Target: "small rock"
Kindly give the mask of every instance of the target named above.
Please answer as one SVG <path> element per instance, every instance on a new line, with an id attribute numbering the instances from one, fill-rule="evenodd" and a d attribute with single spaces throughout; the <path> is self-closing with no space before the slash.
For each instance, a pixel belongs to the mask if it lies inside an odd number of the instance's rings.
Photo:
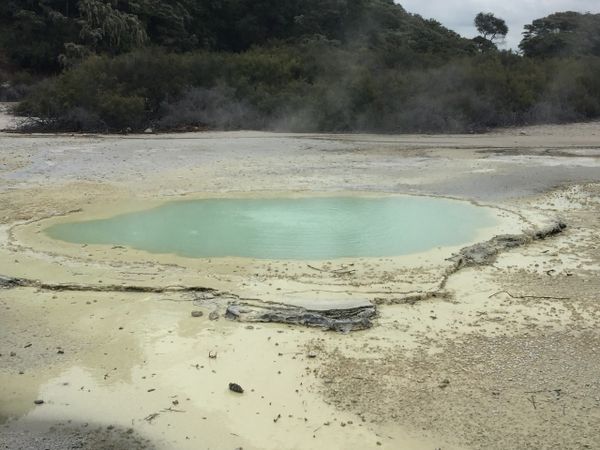
<path id="1" fill-rule="evenodd" d="M 315 358 L 317 357 L 317 353 L 314 351 L 309 351 L 307 355 L 307 357 L 313 359 L 311 358 Z"/>
<path id="2" fill-rule="evenodd" d="M 203 312 L 201 311 L 196 310 L 191 312 L 191 316 L 195 318 L 204 316 L 203 315 Z"/>
<path id="3" fill-rule="evenodd" d="M 217 310 L 210 312 L 209 317 L 210 320 L 218 320 L 219 318 L 219 314 Z"/>
<path id="4" fill-rule="evenodd" d="M 11 353 L 10 351 L 10 356 L 12 357 L 16 356 L 16 352 L 12 351 Z"/>
<path id="5" fill-rule="evenodd" d="M 448 379 L 445 379 L 441 381 L 439 385 L 439 388 L 444 389 L 449 386 L 450 382 Z"/>
<path id="6" fill-rule="evenodd" d="M 41 405 L 45 403 L 44 400 L 37 399 L 39 400 L 35 400 L 34 403 L 34 404 L 39 405 Z"/>
<path id="7" fill-rule="evenodd" d="M 151 134 L 153 133 L 153 129 L 152 128 L 148 128 L 144 130 L 144 133 L 147 134 Z"/>
<path id="8" fill-rule="evenodd" d="M 235 392 L 241 394 L 245 391 L 243 389 L 239 384 L 235 383 L 229 383 L 229 390 L 233 392 Z"/>

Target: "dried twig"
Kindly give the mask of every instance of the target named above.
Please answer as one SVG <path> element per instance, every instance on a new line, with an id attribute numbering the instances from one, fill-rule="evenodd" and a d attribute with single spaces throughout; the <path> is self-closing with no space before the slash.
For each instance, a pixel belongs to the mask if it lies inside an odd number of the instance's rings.
<path id="1" fill-rule="evenodd" d="M 532 403 L 534 410 L 537 410 L 537 408 L 535 400 L 535 396 L 534 395 L 530 395 L 532 396 L 527 399 Z"/>
<path id="2" fill-rule="evenodd" d="M 334 274 L 334 275 L 338 275 L 351 274 L 356 272 L 356 270 L 352 269 L 348 270 L 344 268 L 328 270 L 319 268 L 309 265 L 306 266 L 309 267 L 309 268 L 320 272 Z"/>
<path id="3" fill-rule="evenodd" d="M 187 411 L 175 409 L 171 407 L 161 410 L 163 412 L 171 412 L 184 413 Z"/>
<path id="4" fill-rule="evenodd" d="M 494 297 L 499 294 L 504 293 L 510 297 L 514 299 L 543 299 L 564 300 L 570 300 L 570 297 L 561 297 L 549 296 L 529 295 L 517 296 L 505 290 L 501 290 L 487 297 L 490 298 Z"/>
<path id="5" fill-rule="evenodd" d="M 144 420 L 151 423 L 155 418 L 159 416 L 159 413 L 151 413 L 153 414 L 149 414 Z"/>

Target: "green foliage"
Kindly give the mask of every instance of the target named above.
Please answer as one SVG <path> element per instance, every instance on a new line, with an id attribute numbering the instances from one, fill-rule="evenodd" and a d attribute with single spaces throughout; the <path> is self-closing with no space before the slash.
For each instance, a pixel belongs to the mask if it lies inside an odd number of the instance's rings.
<path id="1" fill-rule="evenodd" d="M 267 49 L 258 48 L 242 53 L 199 52 L 178 55 L 152 49 L 116 56 L 92 57 L 51 81 L 43 83 L 20 105 L 20 113 L 43 118 L 68 129 L 81 129 L 86 123 L 96 131 L 119 131 L 150 126 L 166 129 L 196 127 L 227 129 L 250 128 L 308 131 L 453 132 L 479 131 L 492 127 L 546 121 L 580 120 L 600 116 L 600 83 L 595 75 L 600 68 L 600 58 L 538 61 L 523 58 L 515 54 L 495 52 L 468 56 L 431 67 L 382 65 L 379 60 L 342 47 L 331 48 L 323 55 L 318 44 L 309 43 L 301 47 L 280 46 Z"/>
<path id="2" fill-rule="evenodd" d="M 0 2 L 0 47 L 8 57 L 11 62 L 22 68 L 45 72 L 57 71 L 60 67 L 57 59 L 63 50 L 65 42 L 71 42 L 77 39 L 78 33 L 78 27 L 69 16 L 73 11 L 68 2 L 57 0 L 24 0 L 20 1 L 9 0 Z"/>
<path id="3" fill-rule="evenodd" d="M 0 5 L 0 42 L 9 65 L 58 74 L 36 86 L 19 105 L 19 113 L 36 118 L 39 129 L 122 131 L 150 126 L 160 129 L 186 129 L 192 127 L 278 129 L 304 131 L 457 132 L 479 131 L 492 127 L 537 122 L 579 120 L 600 117 L 599 58 L 578 52 L 574 58 L 530 58 L 497 50 L 493 40 L 506 34 L 506 24 L 491 14 L 479 14 L 477 22 L 483 37 L 467 40 L 436 22 L 409 13 L 391 0 L 122 0 L 11 0 Z M 561 55 L 586 36 L 584 49 L 600 48 L 592 32 L 595 16 L 569 14 L 558 17 L 549 16 L 555 24 L 535 22 L 525 40 L 544 55 L 553 56 L 549 48 L 560 48 Z M 563 44 L 546 47 L 550 34 L 562 35 Z M 27 39 L 15 39 L 17 31 Z"/>
<path id="4" fill-rule="evenodd" d="M 147 38 L 145 30 L 137 16 L 114 9 L 112 5 L 99 0 L 80 0 L 78 5 L 80 14 L 80 38 L 94 50 L 103 50 L 118 53 L 142 46 L 146 42 Z"/>
<path id="5" fill-rule="evenodd" d="M 525 55 L 529 57 L 553 57 L 591 55 L 600 56 L 600 14 L 582 14 L 575 12 L 560 12 L 533 21 L 533 23 L 525 26 L 524 37 L 519 46 Z"/>
<path id="6" fill-rule="evenodd" d="M 4 48 L 12 60 L 20 66 L 43 72 L 57 72 L 62 68 L 74 65 L 92 53 L 106 53 L 115 55 L 133 50 L 147 44 L 164 47 L 177 52 L 196 50 L 243 52 L 255 46 L 271 45 L 275 42 L 300 43 L 315 36 L 349 45 L 374 46 L 379 42 L 401 42 L 404 50 L 447 55 L 462 51 L 470 45 L 469 41 L 446 29 L 439 24 L 409 14 L 391 0 L 226 0 L 217 1 L 171 0 L 7 0 L 0 5 L 0 48 Z"/>
<path id="7" fill-rule="evenodd" d="M 139 129 L 143 122 L 145 115 L 145 103 L 144 98 L 136 95 L 124 95 L 110 92 L 99 97 L 96 110 L 97 114 L 103 121 L 109 129 L 118 129 L 124 124 L 128 124 L 130 128 Z"/>
<path id="8" fill-rule="evenodd" d="M 478 31 L 483 38 L 492 42 L 499 38 L 504 38 L 509 31 L 505 21 L 503 19 L 495 17 L 493 13 L 487 13 L 479 12 L 475 18 L 474 23 Z"/>

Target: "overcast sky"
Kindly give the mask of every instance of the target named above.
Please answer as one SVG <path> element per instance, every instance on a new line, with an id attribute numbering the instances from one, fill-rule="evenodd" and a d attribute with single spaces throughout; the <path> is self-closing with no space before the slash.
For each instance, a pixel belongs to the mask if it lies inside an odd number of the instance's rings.
<path id="1" fill-rule="evenodd" d="M 409 12 L 419 14 L 426 18 L 434 18 L 447 27 L 466 37 L 472 38 L 477 35 L 473 22 L 474 18 L 478 12 L 491 12 L 506 21 L 509 28 L 509 33 L 503 48 L 512 48 L 516 50 L 525 24 L 531 23 L 534 19 L 543 17 L 558 11 L 571 11 L 600 13 L 600 0 L 395 0 Z"/>

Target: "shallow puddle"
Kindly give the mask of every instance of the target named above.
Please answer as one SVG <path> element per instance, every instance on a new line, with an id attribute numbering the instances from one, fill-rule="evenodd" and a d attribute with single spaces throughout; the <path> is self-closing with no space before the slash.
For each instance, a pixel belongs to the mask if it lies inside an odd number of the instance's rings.
<path id="1" fill-rule="evenodd" d="M 430 197 L 390 196 L 386 197 L 332 197 L 245 199 L 210 199 L 170 202 L 152 209 L 124 214 L 106 219 L 57 224 L 45 230 L 50 237 L 72 243 L 121 245 L 154 253 L 173 253 L 181 256 L 201 258 L 230 256 L 269 259 L 317 260 L 350 257 L 396 256 L 425 251 L 442 246 L 458 245 L 473 240 L 480 229 L 494 225 L 495 219 L 489 210 L 466 202 Z"/>

